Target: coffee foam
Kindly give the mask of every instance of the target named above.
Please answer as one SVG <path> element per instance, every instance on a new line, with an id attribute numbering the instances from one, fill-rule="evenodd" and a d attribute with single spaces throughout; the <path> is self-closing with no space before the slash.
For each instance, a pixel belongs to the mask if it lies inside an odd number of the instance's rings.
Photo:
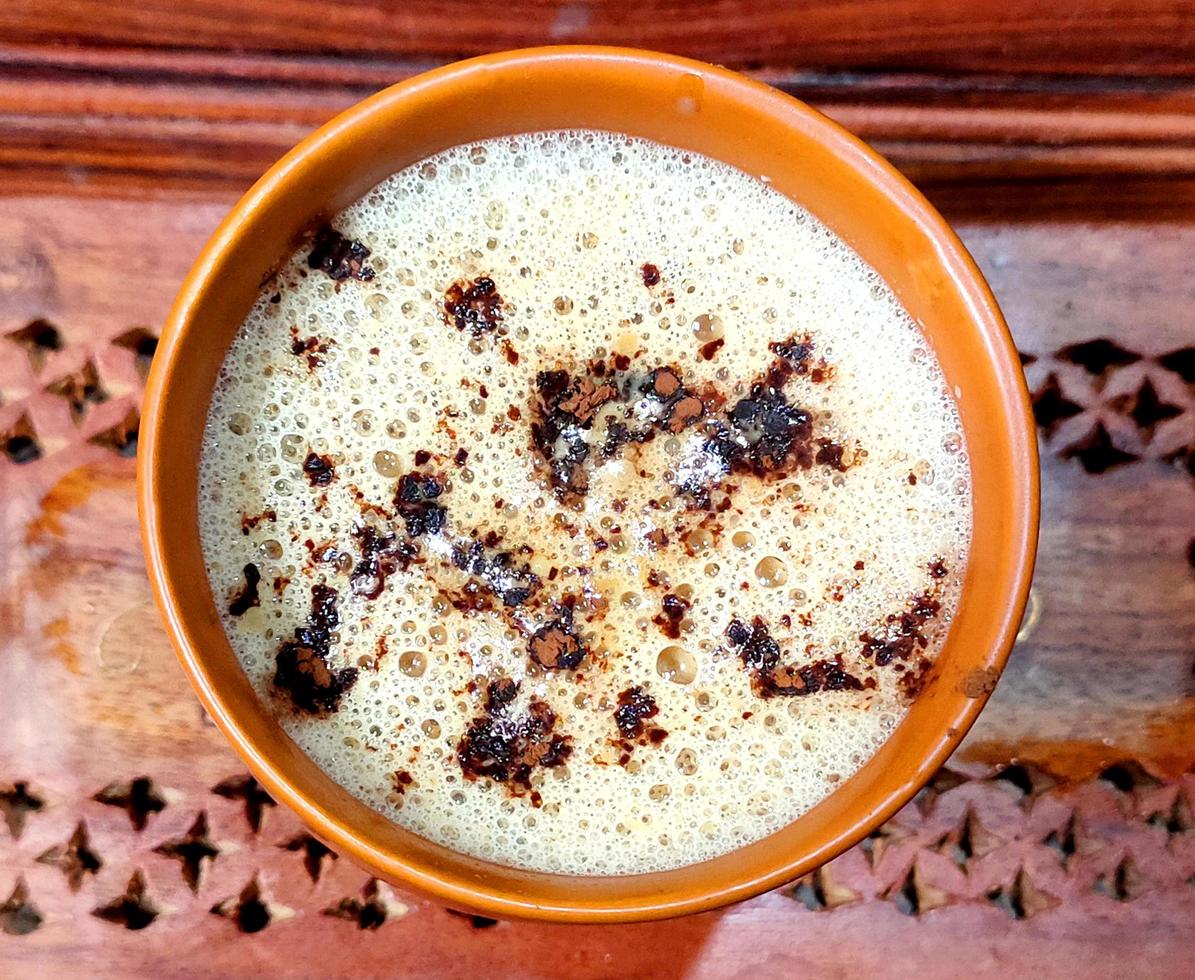
<path id="1" fill-rule="evenodd" d="M 291 738 L 341 785 L 392 820 L 455 850 L 530 870 L 603 875 L 655 871 L 715 857 L 774 832 L 805 812 L 858 769 L 889 736 L 908 708 L 894 673 L 862 663 L 858 638 L 929 587 L 928 564 L 942 557 L 951 573 L 937 585 L 944 610 L 928 637 L 933 657 L 956 605 L 971 528 L 970 473 L 956 407 L 923 335 L 876 273 L 811 215 L 758 179 L 702 156 L 611 133 L 533 133 L 445 151 L 384 181 L 333 220 L 337 230 L 369 247 L 373 280 L 335 283 L 297 253 L 260 295 L 224 360 L 207 420 L 200 469 L 200 533 L 216 603 L 238 659 Z M 718 538 L 689 523 L 689 550 L 674 539 L 686 508 L 669 483 L 712 466 L 690 430 L 595 468 L 582 504 L 557 502 L 531 449 L 526 423 L 537 370 L 643 350 L 636 364 L 676 364 L 688 385 L 717 385 L 734 403 L 774 359 L 768 343 L 807 333 L 834 373 L 828 384 L 794 378 L 789 398 L 814 413 L 816 432 L 865 453 L 843 473 L 819 465 L 774 483 L 742 477 Z M 553 588 L 607 599 L 605 619 L 582 626 L 602 669 L 549 673 L 531 667 L 522 631 L 537 624 L 448 609 L 439 593 L 464 581 L 450 563 L 451 545 L 470 529 L 501 532 L 504 548 L 534 544 L 533 570 L 563 569 Z M 456 744 L 481 709 L 477 684 L 501 673 L 551 705 L 575 746 L 568 763 L 533 777 L 542 807 L 494 782 L 466 780 L 456 760 Z M 327 546 L 354 554 L 350 533 L 364 500 L 387 506 L 419 449 L 435 454 L 424 470 L 445 474 L 448 526 L 419 540 L 429 563 L 392 574 L 377 601 L 354 596 L 346 586 L 350 560 L 312 561 Z M 296 716 L 270 694 L 275 653 L 308 614 L 317 581 L 339 591 L 341 624 L 330 654 L 335 666 L 360 665 L 360 677 L 331 717 Z M 760 699 L 725 633 L 731 618 L 766 620 L 789 663 L 842 653 L 849 667 L 877 679 L 877 690 Z M 502 338 L 459 331 L 443 321 L 444 290 L 479 276 L 491 276 L 504 300 Z M 641 684 L 657 699 L 664 743 L 635 747 L 628 765 L 619 765 L 613 713 L 619 691 Z M 653 568 L 692 603 L 676 640 L 653 624 L 664 590 L 647 581 Z M 247 561 L 262 568 L 261 606 L 236 619 L 225 611 Z M 323 505 L 299 468 L 308 451 L 331 454 L 337 471 Z M 315 370 L 291 351 L 292 330 L 332 341 Z M 660 552 L 645 537 L 658 528 L 674 540 Z M 697 356 L 701 344 L 726 339 L 711 361 Z M 643 263 L 657 265 L 662 281 L 645 287 Z M 242 532 L 243 516 L 277 513 Z M 516 365 L 502 355 L 503 340 L 520 353 Z M 398 794 L 395 771 L 414 780 Z"/>

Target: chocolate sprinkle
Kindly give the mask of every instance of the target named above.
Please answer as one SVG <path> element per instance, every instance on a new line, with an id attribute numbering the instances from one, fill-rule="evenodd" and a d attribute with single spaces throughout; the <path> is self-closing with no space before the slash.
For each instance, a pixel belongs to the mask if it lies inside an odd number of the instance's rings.
<path id="1" fill-rule="evenodd" d="M 445 319 L 459 330 L 468 330 L 475 336 L 494 330 L 502 320 L 503 299 L 497 291 L 494 281 L 488 277 L 480 277 L 466 283 L 455 282 L 446 290 L 444 305 Z"/>
<path id="2" fill-rule="evenodd" d="M 766 698 L 777 696 L 802 696 L 823 692 L 848 690 L 859 691 L 876 687 L 875 678 L 862 679 L 852 674 L 845 668 L 841 656 L 817 661 L 798 667 L 780 663 L 780 647 L 771 636 L 762 618 L 756 616 L 750 628 L 740 620 L 733 620 L 726 631 L 730 645 L 737 648 L 740 658 L 751 673 L 752 687 L 757 696 Z"/>
<path id="3" fill-rule="evenodd" d="M 491 552 L 480 542 L 475 541 L 467 547 L 460 546 L 453 548 L 452 559 L 454 566 L 476 577 L 508 607 L 517 607 L 527 602 L 540 586 L 540 579 L 531 572 L 528 564 L 517 565 L 515 556 L 510 552 Z"/>
<path id="4" fill-rule="evenodd" d="M 334 478 L 334 468 L 330 456 L 326 455 L 318 455 L 310 450 L 302 465 L 302 470 L 313 487 L 327 487 Z"/>
<path id="5" fill-rule="evenodd" d="M 244 565 L 243 572 L 246 583 L 229 604 L 228 611 L 231 616 L 240 617 L 251 608 L 259 606 L 260 602 L 258 588 L 261 578 L 260 570 L 254 563 Z"/>
<path id="6" fill-rule="evenodd" d="M 470 779 L 487 778 L 500 783 L 509 783 L 530 790 L 532 772 L 537 768 L 549 768 L 563 765 L 572 753 L 571 737 L 554 731 L 557 719 L 551 707 L 540 699 L 532 698 L 525 715 L 517 715 L 511 710 L 520 685 L 505 678 L 488 684 L 484 716 L 473 720 L 457 745 L 457 759 L 465 776 Z"/>
<path id="7" fill-rule="evenodd" d="M 364 264 L 372 251 L 359 242 L 345 237 L 326 223 L 316 233 L 308 259 L 308 268 L 321 270 L 338 283 L 350 278 L 368 282 L 374 278 L 375 271 Z"/>
<path id="8" fill-rule="evenodd" d="M 394 502 L 399 515 L 404 520 L 409 534 L 414 537 L 426 533 L 436 533 L 445 526 L 447 510 L 436 502 L 443 492 L 442 484 L 433 476 L 416 473 L 407 473 L 400 478 Z"/>
<path id="9" fill-rule="evenodd" d="M 567 601 L 559 607 L 559 617 L 544 625 L 531 636 L 528 646 L 529 654 L 532 660 L 544 668 L 554 670 L 575 669 L 585 657 L 587 650 L 574 631 L 573 618 L 573 603 Z"/>
<path id="10" fill-rule="evenodd" d="M 294 639 L 283 644 L 276 655 L 276 669 L 273 683 L 276 690 L 287 695 L 297 709 L 310 713 L 323 713 L 337 710 L 342 696 L 353 686 L 359 671 L 353 667 L 334 669 L 328 664 L 332 633 L 340 624 L 336 591 L 325 585 L 314 585 L 312 589 L 312 607 L 307 623 L 294 629 Z"/>
<path id="11" fill-rule="evenodd" d="M 644 723 L 646 719 L 652 718 L 658 715 L 658 707 L 653 697 L 645 691 L 642 686 L 635 686 L 621 692 L 618 696 L 618 707 L 614 713 L 617 726 L 624 739 L 633 739 L 642 736 L 647 728 Z"/>

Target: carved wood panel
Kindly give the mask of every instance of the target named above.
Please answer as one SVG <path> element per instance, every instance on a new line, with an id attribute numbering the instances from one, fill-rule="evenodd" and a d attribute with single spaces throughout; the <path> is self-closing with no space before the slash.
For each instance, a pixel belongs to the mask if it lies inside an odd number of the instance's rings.
<path id="1" fill-rule="evenodd" d="M 813 962 L 792 936 L 814 944 L 822 968 L 879 969 L 881 944 L 912 944 L 926 956 L 914 972 L 949 975 L 954 960 L 933 961 L 951 942 L 979 943 L 996 962 L 1026 967 L 1061 950 L 1093 976 L 1130 962 L 1119 942 L 1151 944 L 1157 975 L 1178 975 L 1195 962 L 1187 937 L 1195 926 L 1195 712 L 1192 708 L 1192 574 L 1184 551 L 1195 524 L 1195 482 L 1190 475 L 1193 381 L 1183 282 L 1131 301 L 1117 295 L 1122 252 L 1171 267 L 1194 236 L 1184 228 L 1178 240 L 1140 228 L 1003 228 L 965 223 L 963 231 L 1005 302 L 1024 354 L 1045 450 L 1045 530 L 1031 622 L 997 694 L 964 746 L 915 801 L 861 845 L 791 887 L 730 911 L 658 926 L 564 929 L 460 917 L 369 878 L 313 839 L 244 772 L 187 689 L 149 599 L 136 536 L 133 481 L 138 401 L 158 322 L 191 255 L 229 202 L 139 204 L 46 198 L 9 201 L 0 218 L 4 269 L 21 269 L 0 310 L 0 483 L 4 496 L 4 644 L 0 668 L 0 954 L 22 976 L 85 956 L 95 971 L 247 972 L 255 963 L 285 972 L 408 969 L 454 974 L 469 964 L 540 976 L 544 957 L 570 957 L 579 974 L 726 975 L 751 964 L 777 972 Z M 1054 275 L 1027 282 L 1024 271 L 1053 266 L 1105 290 L 1101 300 Z M 1130 576 L 1109 601 L 1110 566 Z M 143 264 L 142 276 L 111 262 L 114 253 Z M 678 943 L 690 954 L 678 959 L 659 951 Z"/>

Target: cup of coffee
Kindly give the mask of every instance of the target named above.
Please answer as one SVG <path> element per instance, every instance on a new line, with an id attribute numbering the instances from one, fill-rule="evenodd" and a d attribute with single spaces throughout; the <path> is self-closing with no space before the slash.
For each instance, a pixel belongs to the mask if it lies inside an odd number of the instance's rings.
<path id="1" fill-rule="evenodd" d="M 729 71 L 666 55 L 607 48 L 550 48 L 488 56 L 427 73 L 365 100 L 306 139 L 255 185 L 216 232 L 185 283 L 164 330 L 146 391 L 139 470 L 142 529 L 154 591 L 185 669 L 206 709 L 263 785 L 331 846 L 381 877 L 488 915 L 594 922 L 657 918 L 718 907 L 792 880 L 849 847 L 905 803 L 957 745 L 990 693 L 1015 637 L 1032 572 L 1038 517 L 1036 442 L 1019 360 L 990 292 L 958 239 L 911 185 L 859 141 L 803 104 Z"/>

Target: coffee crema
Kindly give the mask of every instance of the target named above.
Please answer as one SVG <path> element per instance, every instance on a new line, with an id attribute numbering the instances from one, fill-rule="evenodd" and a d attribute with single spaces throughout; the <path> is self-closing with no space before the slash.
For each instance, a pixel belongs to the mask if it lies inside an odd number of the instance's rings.
<path id="1" fill-rule="evenodd" d="M 393 175 L 319 229 L 264 287 L 226 355 L 209 409 L 200 464 L 200 530 L 212 592 L 237 660 L 287 733 L 334 781 L 398 824 L 458 851 L 528 870 L 603 875 L 660 871 L 719 856 L 782 828 L 832 792 L 880 748 L 926 683 L 957 604 L 971 530 L 970 474 L 957 409 L 926 339 L 879 276 L 825 226 L 762 180 L 700 155 L 616 134 L 571 131 L 521 135 L 448 150 Z"/>

